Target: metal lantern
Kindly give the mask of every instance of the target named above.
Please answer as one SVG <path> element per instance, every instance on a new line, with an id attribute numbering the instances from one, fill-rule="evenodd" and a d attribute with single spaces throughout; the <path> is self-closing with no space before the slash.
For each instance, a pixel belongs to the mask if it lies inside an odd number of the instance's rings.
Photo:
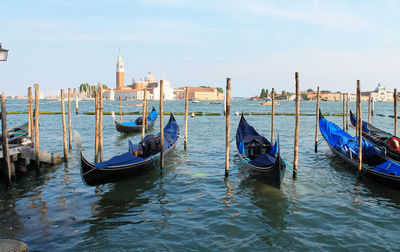
<path id="1" fill-rule="evenodd" d="M 0 61 L 6 61 L 7 59 L 8 54 L 8 50 L 2 48 L 1 43 L 0 44 Z"/>

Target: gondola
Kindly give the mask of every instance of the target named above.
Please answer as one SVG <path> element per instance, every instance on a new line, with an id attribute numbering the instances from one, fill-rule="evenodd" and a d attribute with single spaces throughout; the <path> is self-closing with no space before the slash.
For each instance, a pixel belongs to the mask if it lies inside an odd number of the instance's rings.
<path id="1" fill-rule="evenodd" d="M 24 123 L 19 125 L 12 128 L 7 131 L 8 135 L 8 143 L 11 144 L 20 144 L 23 142 L 27 142 L 25 141 L 29 138 L 28 135 L 28 122 L 26 122 Z M 0 132 L 0 144 L 2 144 L 2 132 Z"/>
<path id="2" fill-rule="evenodd" d="M 113 116 L 114 120 L 116 131 L 129 133 L 130 132 L 141 132 L 142 130 L 142 117 L 139 117 L 133 121 L 119 123 L 119 122 L 115 120 L 115 116 L 114 118 Z M 147 128 L 149 128 L 153 127 L 156 120 L 158 114 L 155 108 L 153 107 L 151 112 L 148 114 L 147 119 Z"/>
<path id="3" fill-rule="evenodd" d="M 363 156 L 363 161 L 362 172 L 358 176 L 364 175 L 378 182 L 395 188 L 400 189 L 400 164 L 394 161 L 388 160 L 386 153 L 386 149 L 382 147 L 376 147 L 364 139 L 362 140 Z M 337 125 L 325 119 L 320 111 L 319 127 L 322 135 L 333 153 L 351 165 L 354 170 L 358 170 L 359 163 L 358 160 L 358 137 L 352 137 L 351 135 L 344 131 Z"/>
<path id="4" fill-rule="evenodd" d="M 160 132 L 156 135 L 147 135 L 138 145 L 132 144 L 129 140 L 129 149 L 126 153 L 113 157 L 107 161 L 96 163 L 91 163 L 86 159 L 81 150 L 81 175 L 83 182 L 87 185 L 91 186 L 113 182 L 132 176 L 138 175 L 153 169 L 158 166 L 160 158 L 160 143 L 159 138 Z M 180 133 L 179 131 L 179 127 L 172 113 L 171 114 L 168 124 L 164 127 L 164 157 L 167 158 L 175 147 Z"/>
<path id="5" fill-rule="evenodd" d="M 241 166 L 251 176 L 265 183 L 275 187 L 280 188 L 281 183 L 285 174 L 286 166 L 280 157 L 279 141 L 276 141 L 274 145 L 264 137 L 259 134 L 252 126 L 248 124 L 244 117 L 243 112 L 237 129 L 236 138 L 236 144 Z"/>
<path id="6" fill-rule="evenodd" d="M 400 138 L 373 126 L 367 122 L 363 121 L 363 136 L 370 142 L 376 146 L 381 146 L 386 148 L 388 157 L 393 160 L 400 162 Z M 356 128 L 357 119 L 355 115 L 350 111 L 350 120 L 352 125 Z"/>

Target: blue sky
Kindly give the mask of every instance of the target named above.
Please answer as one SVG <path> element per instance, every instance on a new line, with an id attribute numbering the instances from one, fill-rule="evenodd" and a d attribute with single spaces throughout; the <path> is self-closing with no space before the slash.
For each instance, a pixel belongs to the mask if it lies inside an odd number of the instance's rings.
<path id="1" fill-rule="evenodd" d="M 400 79 L 400 1 L 260 1 L 256 0 L 238 1 L 231 0 L 211 1 L 143 0 L 139 1 L 117 0 L 31 0 L 1 1 L 0 30 L 0 42 L 9 52 L 8 62 L 0 62 L 0 81 L 1 91 L 7 94 L 23 95 L 27 93 L 27 87 L 36 83 L 48 93 L 62 88 L 77 87 L 82 83 L 88 82 L 92 84 L 99 82 L 115 87 L 115 65 L 119 48 L 125 64 L 125 82 L 130 85 L 132 77 L 144 77 L 149 70 L 159 79 L 164 77 L 171 81 L 172 87 L 206 85 L 225 87 L 226 77 L 232 77 L 232 96 L 252 96 L 260 93 L 261 88 L 294 91 L 294 72 L 300 72 L 300 89 L 317 88 L 334 91 L 354 92 L 357 78 L 361 80 L 362 90 L 374 89 L 379 81 L 388 89 L 399 87 Z"/>

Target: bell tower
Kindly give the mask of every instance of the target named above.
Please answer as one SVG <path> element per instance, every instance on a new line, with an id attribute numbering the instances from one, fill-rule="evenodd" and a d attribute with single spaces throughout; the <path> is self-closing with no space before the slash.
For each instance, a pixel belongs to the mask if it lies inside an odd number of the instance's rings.
<path id="1" fill-rule="evenodd" d="M 119 51 L 118 58 L 116 68 L 116 88 L 119 89 L 123 88 L 124 86 L 124 62 L 123 64 L 121 53 L 119 49 Z"/>

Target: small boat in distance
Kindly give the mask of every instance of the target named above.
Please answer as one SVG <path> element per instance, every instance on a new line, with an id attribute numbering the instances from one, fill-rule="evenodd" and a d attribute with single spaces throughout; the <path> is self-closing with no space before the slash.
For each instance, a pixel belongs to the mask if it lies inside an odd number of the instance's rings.
<path id="1" fill-rule="evenodd" d="M 260 103 L 262 105 L 272 105 L 272 99 L 268 97 L 264 102 Z M 274 104 L 275 105 L 279 105 L 280 103 L 275 101 Z"/>
<path id="2" fill-rule="evenodd" d="M 113 115 L 113 119 L 115 126 L 116 130 L 120 132 L 141 132 L 142 130 L 142 117 L 137 118 L 133 121 L 119 123 L 115 118 L 114 112 L 111 114 Z M 148 114 L 147 119 L 147 128 L 149 128 L 153 127 L 158 114 L 156 110 L 153 105 L 152 111 Z"/>
<path id="3" fill-rule="evenodd" d="M 130 104 L 124 106 L 131 107 L 143 107 L 143 103 L 139 103 L 141 104 Z"/>
<path id="4" fill-rule="evenodd" d="M 384 185 L 393 187 L 400 190 L 400 164 L 396 162 L 389 160 L 386 154 L 386 149 L 382 147 L 377 147 L 362 138 L 362 169 L 361 173 L 370 178 Z M 359 166 L 359 161 L 358 156 L 359 148 L 358 137 L 354 137 L 344 131 L 337 125 L 325 119 L 320 110 L 319 128 L 322 135 L 333 153 L 346 162 L 355 170 L 357 170 Z"/>
<path id="5" fill-rule="evenodd" d="M 139 175 L 154 169 L 157 163 L 159 163 L 161 150 L 161 148 L 159 133 L 156 135 L 148 135 L 137 145 L 129 141 L 129 148 L 127 153 L 115 156 L 108 160 L 103 162 L 93 163 L 87 160 L 84 156 L 81 149 L 80 151 L 81 159 L 81 176 L 84 183 L 89 186 L 93 186 L 121 180 L 131 176 Z M 167 158 L 175 147 L 180 133 L 178 125 L 173 115 L 171 114 L 168 124 L 164 128 L 164 157 Z M 77 147 L 81 145 L 81 143 L 77 143 Z"/>
<path id="6" fill-rule="evenodd" d="M 221 102 L 210 102 L 210 105 L 216 105 L 221 104 Z"/>
<path id="7" fill-rule="evenodd" d="M 279 140 L 273 144 L 264 137 L 259 134 L 250 124 L 249 126 L 242 113 L 236 135 L 236 141 L 237 149 L 242 167 L 248 172 L 250 176 L 254 177 L 262 182 L 270 185 L 279 188 L 283 179 L 286 169 L 286 165 L 280 157 Z"/>
<path id="8" fill-rule="evenodd" d="M 199 103 L 200 101 L 200 99 L 198 98 L 193 98 L 191 99 L 190 99 L 192 103 Z"/>
<path id="9" fill-rule="evenodd" d="M 374 145 L 378 147 L 380 146 L 386 148 L 388 157 L 393 160 L 400 162 L 400 138 L 388 132 L 386 132 L 380 129 L 375 127 L 367 122 L 363 121 L 362 125 L 362 132 L 364 137 L 370 142 Z M 355 115 L 350 111 L 350 120 L 353 127 L 355 127 L 357 123 L 357 119 Z"/>

